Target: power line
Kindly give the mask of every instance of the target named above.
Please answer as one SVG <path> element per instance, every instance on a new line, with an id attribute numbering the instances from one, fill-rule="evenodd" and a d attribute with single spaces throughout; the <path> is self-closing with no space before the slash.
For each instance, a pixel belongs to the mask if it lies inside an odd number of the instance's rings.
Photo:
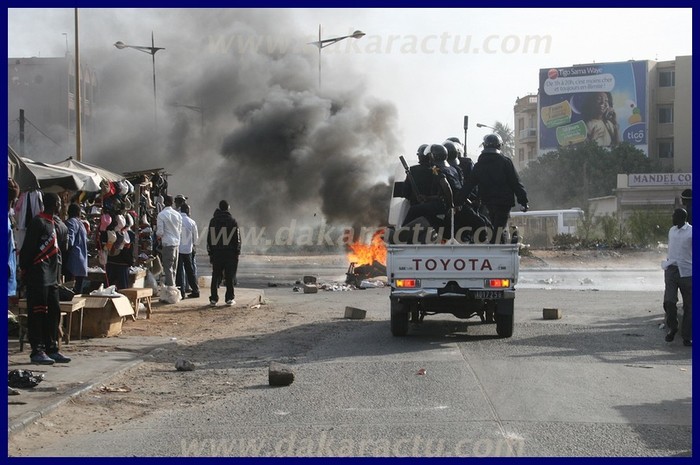
<path id="1" fill-rule="evenodd" d="M 54 140 L 35 125 L 30 119 L 25 117 L 25 120 L 41 134 L 48 139 L 61 148 L 61 144 L 60 144 Z"/>

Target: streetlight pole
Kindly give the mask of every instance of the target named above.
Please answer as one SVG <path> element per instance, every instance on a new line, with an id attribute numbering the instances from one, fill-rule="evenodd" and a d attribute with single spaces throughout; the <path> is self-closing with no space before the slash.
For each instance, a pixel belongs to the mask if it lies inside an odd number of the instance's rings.
<path id="1" fill-rule="evenodd" d="M 79 35 L 78 18 L 79 20 L 78 8 L 74 8 L 75 46 L 75 97 L 76 139 L 76 160 L 80 162 L 82 159 L 82 146 L 81 105 L 81 94 L 80 71 Z"/>
<path id="2" fill-rule="evenodd" d="M 155 55 L 159 50 L 165 50 L 161 47 L 155 47 L 154 42 L 154 36 L 152 31 L 152 42 L 151 46 L 137 46 L 124 44 L 123 42 L 119 41 L 114 44 L 116 48 L 121 50 L 126 48 L 130 48 L 146 53 L 150 54 L 152 56 L 153 82 L 154 106 L 154 119 L 156 127 L 158 127 L 157 108 L 156 78 Z"/>
<path id="3" fill-rule="evenodd" d="M 494 130 L 492 131 L 497 131 L 496 128 L 481 123 L 477 123 L 476 125 L 478 128 L 482 128 L 484 127 Z"/>
<path id="4" fill-rule="evenodd" d="M 467 152 L 467 141 L 468 121 L 468 115 L 465 115 L 464 118 L 463 122 L 464 136 L 464 157 L 468 157 Z"/>
<path id="5" fill-rule="evenodd" d="M 314 42 L 310 42 L 309 44 L 314 45 L 318 47 L 319 55 L 319 59 L 318 63 L 319 69 L 319 81 L 318 86 L 321 87 L 321 50 L 326 47 L 348 38 L 358 39 L 364 36 L 366 34 L 359 30 L 354 31 L 353 33 L 349 35 L 326 39 L 321 39 L 321 26 L 319 23 L 319 40 Z"/>

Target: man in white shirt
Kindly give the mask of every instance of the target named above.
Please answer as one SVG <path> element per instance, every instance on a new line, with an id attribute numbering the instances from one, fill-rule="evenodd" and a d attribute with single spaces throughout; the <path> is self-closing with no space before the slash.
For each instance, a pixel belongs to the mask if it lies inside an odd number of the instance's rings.
<path id="1" fill-rule="evenodd" d="M 666 342 L 672 342 L 678 330 L 678 320 L 677 313 L 678 291 L 680 290 L 683 302 L 683 315 L 681 333 L 684 346 L 692 346 L 692 225 L 687 223 L 687 211 L 682 208 L 677 208 L 673 214 L 673 226 L 669 229 L 668 240 L 668 252 L 667 259 L 662 263 L 662 267 L 665 271 L 665 286 L 663 306 L 666 316 L 666 325 L 668 332 L 665 338 Z"/>
<path id="2" fill-rule="evenodd" d="M 164 202 L 165 208 L 157 215 L 157 224 L 156 235 L 161 240 L 162 250 L 161 252 L 165 286 L 174 286 L 175 282 L 177 259 L 179 245 L 182 226 L 182 218 L 179 212 L 175 211 L 172 207 L 173 203 L 173 197 L 167 194 L 164 198 Z"/>
<path id="3" fill-rule="evenodd" d="M 189 217 L 190 207 L 184 202 L 180 207 L 180 212 L 182 219 L 182 228 L 178 256 L 178 261 L 176 283 L 180 290 L 182 298 L 185 298 L 187 283 L 192 291 L 187 297 L 194 298 L 199 298 L 199 289 L 193 264 L 192 258 L 194 249 L 199 240 L 197 224 Z"/>

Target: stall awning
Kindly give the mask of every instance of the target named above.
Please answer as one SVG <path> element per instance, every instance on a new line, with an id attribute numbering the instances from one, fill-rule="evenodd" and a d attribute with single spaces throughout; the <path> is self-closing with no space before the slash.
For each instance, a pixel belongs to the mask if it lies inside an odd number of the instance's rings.
<path id="1" fill-rule="evenodd" d="M 92 172 L 96 174 L 107 181 L 116 182 L 126 180 L 125 176 L 113 172 L 92 164 L 81 161 L 77 161 L 71 157 L 61 162 L 56 163 L 53 165 Z"/>
<path id="2" fill-rule="evenodd" d="M 22 192 L 28 191 L 41 188 L 39 182 L 36 176 L 27 166 L 13 149 L 8 144 L 8 174 L 18 185 Z"/>
<path id="3" fill-rule="evenodd" d="M 60 192 L 65 190 L 95 192 L 100 191 L 100 186 L 101 178 L 96 174 L 92 172 L 73 168 L 69 168 L 45 163 L 37 162 L 27 158 L 21 158 L 28 168 L 36 177 L 42 190 L 46 192 Z"/>

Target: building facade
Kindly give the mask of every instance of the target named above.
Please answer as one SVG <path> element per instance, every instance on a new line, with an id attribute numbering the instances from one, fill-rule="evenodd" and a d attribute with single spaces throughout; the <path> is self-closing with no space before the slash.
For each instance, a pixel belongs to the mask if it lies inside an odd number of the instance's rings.
<path id="1" fill-rule="evenodd" d="M 643 144 L 638 145 L 653 159 L 658 159 L 665 170 L 679 173 L 692 171 L 692 56 L 678 56 L 675 60 L 663 61 L 625 62 L 609 64 L 578 65 L 564 70 L 578 69 L 586 67 L 624 65 L 629 63 L 642 64 L 645 70 L 643 78 L 646 82 L 645 87 L 636 98 L 615 102 L 614 107 L 620 119 L 632 120 L 637 104 L 637 112 L 642 111 L 639 116 L 644 124 L 645 136 Z M 548 107 L 544 116 L 539 95 L 530 95 L 516 99 L 514 107 L 515 146 L 514 164 L 520 171 L 540 155 L 553 149 L 549 147 L 542 147 L 542 119 L 555 120 L 554 111 L 560 116 L 568 114 L 571 122 L 571 115 L 577 112 L 575 95 L 568 99 L 560 99 L 556 109 Z M 543 73 L 550 76 L 558 68 L 553 68 Z M 572 138 L 571 133 L 576 134 L 571 129 L 567 137 Z"/>
<path id="2" fill-rule="evenodd" d="M 521 98 L 517 98 L 514 108 L 514 155 L 513 159 L 515 167 L 519 171 L 526 167 L 529 163 L 537 158 L 539 153 L 538 146 L 538 100 L 537 95 L 529 95 Z"/>
<path id="3" fill-rule="evenodd" d="M 60 151 L 65 157 L 66 149 L 75 143 L 76 121 L 76 95 L 75 62 L 70 54 L 64 57 L 54 57 L 8 58 L 8 142 L 19 150 L 20 128 L 20 110 L 24 110 L 24 135 L 25 153 L 20 155 L 30 157 Z M 87 66 L 81 64 L 80 77 L 80 90 L 81 134 L 88 137 L 94 128 L 94 116 L 98 90 L 97 76 L 94 71 Z"/>

